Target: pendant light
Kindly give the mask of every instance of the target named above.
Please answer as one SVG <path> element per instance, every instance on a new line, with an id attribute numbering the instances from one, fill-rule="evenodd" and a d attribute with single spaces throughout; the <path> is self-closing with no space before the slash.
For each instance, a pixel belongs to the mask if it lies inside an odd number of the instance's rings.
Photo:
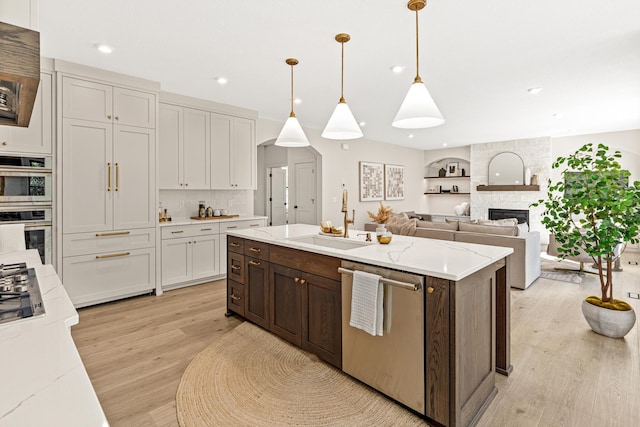
<path id="1" fill-rule="evenodd" d="M 275 145 L 283 147 L 300 147 L 309 146 L 310 144 L 304 132 L 295 115 L 293 107 L 294 103 L 294 99 L 293 90 L 294 86 L 293 79 L 293 67 L 298 64 L 298 60 L 294 58 L 288 58 L 285 62 L 291 66 L 291 112 L 280 133 L 276 140 Z"/>
<path id="2" fill-rule="evenodd" d="M 441 125 L 445 121 L 443 117 L 424 84 L 419 74 L 418 33 L 418 11 L 424 8 L 426 4 L 426 0 L 410 0 L 407 5 L 410 10 L 415 11 L 416 15 L 416 76 L 397 114 L 392 123 L 394 127 L 409 129 L 426 128 Z"/>
<path id="3" fill-rule="evenodd" d="M 339 102 L 329 120 L 321 136 L 328 139 L 345 140 L 360 138 L 363 134 L 344 98 L 344 44 L 350 40 L 350 35 L 343 33 L 335 35 L 335 40 L 341 44 L 342 50 L 341 83 L 341 96 Z"/>

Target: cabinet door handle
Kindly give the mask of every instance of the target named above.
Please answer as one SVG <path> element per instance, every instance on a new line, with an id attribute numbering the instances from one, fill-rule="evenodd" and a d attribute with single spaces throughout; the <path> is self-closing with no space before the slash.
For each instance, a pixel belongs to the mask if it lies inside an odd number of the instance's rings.
<path id="1" fill-rule="evenodd" d="M 107 191 L 111 191 L 111 163 L 109 163 L 111 162 L 107 163 L 108 169 L 108 186 Z"/>
<path id="2" fill-rule="evenodd" d="M 295 283 L 299 283 L 300 282 L 300 278 L 296 277 L 295 276 L 294 281 Z"/>
<path id="3" fill-rule="evenodd" d="M 300 279 L 300 285 L 304 285 L 306 282 L 306 280 L 304 279 Z"/>
<path id="4" fill-rule="evenodd" d="M 115 116 L 115 120 L 119 120 L 119 116 Z"/>
<path id="5" fill-rule="evenodd" d="M 212 229 L 210 228 L 203 228 L 205 229 L 201 229 L 201 231 L 212 231 Z"/>
<path id="6" fill-rule="evenodd" d="M 234 294 L 231 294 L 230 297 L 233 301 L 238 301 L 242 298 Z"/>
<path id="7" fill-rule="evenodd" d="M 236 271 L 241 269 L 241 267 L 236 265 L 232 265 L 231 268 L 231 269 Z"/>
<path id="8" fill-rule="evenodd" d="M 107 117 L 110 121 L 112 119 L 112 115 L 107 115 Z"/>
<path id="9" fill-rule="evenodd" d="M 260 248 L 250 247 L 249 250 L 256 253 L 261 253 L 261 249 Z"/>
<path id="10" fill-rule="evenodd" d="M 118 257 L 126 256 L 130 255 L 130 252 L 125 252 L 123 253 L 112 254 L 106 255 L 102 255 L 96 256 L 96 259 L 102 259 Z"/>
<path id="11" fill-rule="evenodd" d="M 235 229 L 238 227 L 236 226 L 227 226 L 226 229 Z"/>
<path id="12" fill-rule="evenodd" d="M 186 186 L 188 186 L 188 183 L 183 184 Z"/>
<path id="13" fill-rule="evenodd" d="M 228 244 L 232 247 L 240 247 L 240 244 L 239 243 L 231 242 L 233 243 Z"/>
<path id="14" fill-rule="evenodd" d="M 117 163 L 115 163 L 116 178 L 115 191 L 119 191 L 119 164 Z"/>
<path id="15" fill-rule="evenodd" d="M 105 237 L 109 236 L 126 235 L 130 234 L 130 231 L 120 231 L 118 232 L 100 233 L 96 233 L 96 237 Z"/>
<path id="16" fill-rule="evenodd" d="M 258 262 L 251 260 L 248 263 L 251 265 L 257 266 L 261 266 L 261 262 Z"/>
<path id="17" fill-rule="evenodd" d="M 427 293 L 430 294 L 432 294 L 434 292 L 434 288 L 432 287 L 428 287 L 427 289 Z"/>
<path id="18" fill-rule="evenodd" d="M 177 231 L 171 231 L 171 234 L 175 234 L 184 233 L 184 230 L 181 230 Z"/>
<path id="19" fill-rule="evenodd" d="M 259 224 L 250 224 L 250 227 L 258 227 L 261 225 Z"/>
<path id="20" fill-rule="evenodd" d="M 2 144 L 3 146 L 7 146 L 8 144 L 8 142 L 7 141 L 3 141 Z"/>

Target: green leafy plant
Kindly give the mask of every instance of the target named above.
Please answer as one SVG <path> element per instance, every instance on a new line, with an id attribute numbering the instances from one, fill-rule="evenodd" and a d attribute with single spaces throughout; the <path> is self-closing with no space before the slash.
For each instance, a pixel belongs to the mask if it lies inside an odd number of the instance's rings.
<path id="1" fill-rule="evenodd" d="M 593 259 L 598 268 L 601 288 L 601 301 L 603 306 L 614 306 L 612 275 L 613 264 L 623 251 L 627 243 L 637 243 L 640 223 L 640 181 L 629 183 L 630 172 L 621 168 L 617 160 L 622 156 L 618 150 L 610 154 L 608 146 L 588 143 L 569 156 L 557 158 L 551 168 L 556 169 L 563 168 L 562 173 L 563 179 L 555 183 L 549 182 L 547 197 L 531 205 L 545 207 L 541 223 L 553 234 L 560 245 L 558 250 L 560 259 L 578 255 L 580 247 Z M 616 254 L 616 248 L 620 245 L 620 249 Z"/>

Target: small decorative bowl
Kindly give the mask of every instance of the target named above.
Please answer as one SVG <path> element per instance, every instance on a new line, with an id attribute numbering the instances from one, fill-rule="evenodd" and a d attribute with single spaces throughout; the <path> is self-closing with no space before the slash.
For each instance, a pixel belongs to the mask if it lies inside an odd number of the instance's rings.
<path id="1" fill-rule="evenodd" d="M 390 243 L 392 239 L 392 235 L 390 234 L 386 235 L 379 235 L 378 234 L 377 239 L 380 244 L 386 244 Z"/>

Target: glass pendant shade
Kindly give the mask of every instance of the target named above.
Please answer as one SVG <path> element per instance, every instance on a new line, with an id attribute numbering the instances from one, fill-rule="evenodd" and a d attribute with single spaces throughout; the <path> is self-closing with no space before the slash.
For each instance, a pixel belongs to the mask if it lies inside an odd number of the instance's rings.
<path id="1" fill-rule="evenodd" d="M 363 133 L 360 128 L 356 120 L 346 102 L 341 101 L 337 105 L 326 126 L 322 133 L 322 137 L 329 139 L 343 140 L 356 139 L 362 137 Z"/>
<path id="2" fill-rule="evenodd" d="M 295 116 L 290 116 L 285 123 L 279 135 L 276 140 L 275 145 L 283 147 L 300 147 L 309 146 L 310 144 L 300 124 Z"/>
<path id="3" fill-rule="evenodd" d="M 408 129 L 415 129 L 433 127 L 443 124 L 445 121 L 424 83 L 420 82 L 414 82 L 411 86 L 397 114 L 392 123 L 393 127 Z"/>

